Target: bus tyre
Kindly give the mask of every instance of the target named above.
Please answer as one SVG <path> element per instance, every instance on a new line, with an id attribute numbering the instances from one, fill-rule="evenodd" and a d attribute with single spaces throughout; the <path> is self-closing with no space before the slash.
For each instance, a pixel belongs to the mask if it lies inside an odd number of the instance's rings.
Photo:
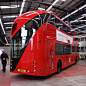
<path id="1" fill-rule="evenodd" d="M 77 56 L 75 59 L 75 65 L 77 62 Z"/>
<path id="2" fill-rule="evenodd" d="M 61 70 L 61 63 L 62 62 L 58 61 L 57 66 L 57 74 L 59 74 Z"/>

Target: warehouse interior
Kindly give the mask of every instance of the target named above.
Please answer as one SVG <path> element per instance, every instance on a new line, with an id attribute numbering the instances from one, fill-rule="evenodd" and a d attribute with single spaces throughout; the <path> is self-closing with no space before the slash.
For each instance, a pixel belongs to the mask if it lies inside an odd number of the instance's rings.
<path id="1" fill-rule="evenodd" d="M 0 86 L 35 86 L 40 86 L 38 85 L 47 86 L 86 86 L 86 0 L 0 0 L 0 55 L 2 54 L 2 50 L 3 48 L 8 55 L 9 59 L 7 63 L 7 69 L 6 73 L 3 73 L 2 70 L 2 64 L 0 59 Z M 77 33 L 75 37 L 79 39 L 79 53 L 78 51 L 79 57 L 79 62 L 78 60 L 77 64 L 73 64 L 73 65 L 66 68 L 61 71 L 61 73 L 57 74 L 55 73 L 48 76 L 43 77 L 39 77 L 27 75 L 12 73 L 10 71 L 10 58 L 11 50 L 10 52 L 11 46 L 11 35 L 12 25 L 17 18 L 19 16 L 20 16 L 25 13 L 30 11 L 34 11 L 37 10 L 41 10 L 50 11 L 52 12 L 62 20 L 74 30 L 70 30 L 72 33 L 72 31 L 76 31 Z"/>

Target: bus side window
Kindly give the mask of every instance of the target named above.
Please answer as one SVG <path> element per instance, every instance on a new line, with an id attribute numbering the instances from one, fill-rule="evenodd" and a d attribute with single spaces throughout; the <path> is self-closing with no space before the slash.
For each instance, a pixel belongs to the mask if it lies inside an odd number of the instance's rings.
<path id="1" fill-rule="evenodd" d="M 43 25 L 44 21 L 45 13 L 40 15 L 41 19 L 41 22 Z"/>
<path id="2" fill-rule="evenodd" d="M 49 13 L 46 13 L 43 20 L 43 23 L 46 23 L 47 22 L 50 15 Z"/>
<path id="3" fill-rule="evenodd" d="M 59 21 L 56 17 L 55 19 L 55 26 L 60 29 L 64 26 L 63 25 L 60 20 Z"/>
<path id="4" fill-rule="evenodd" d="M 76 52 L 75 51 L 75 46 L 72 46 L 72 53 Z"/>
<path id="5" fill-rule="evenodd" d="M 55 16 L 51 15 L 51 17 L 48 22 L 49 23 L 55 26 Z"/>
<path id="6" fill-rule="evenodd" d="M 72 53 L 71 52 L 71 47 L 67 45 L 64 45 L 64 55 Z"/>
<path id="7" fill-rule="evenodd" d="M 65 45 L 56 43 L 55 46 L 55 55 L 64 55 L 71 54 L 71 47 L 69 45 Z"/>
<path id="8" fill-rule="evenodd" d="M 55 50 L 56 48 L 55 53 L 55 55 L 63 55 L 63 45 L 61 44 L 56 43 Z"/>
<path id="9" fill-rule="evenodd" d="M 57 42 L 55 45 L 55 55 L 58 55 L 59 49 L 59 44 Z"/>
<path id="10" fill-rule="evenodd" d="M 55 19 L 55 26 L 65 32 L 71 35 L 74 35 L 74 31 L 70 31 L 72 30 L 58 19 L 56 17 Z"/>
<path id="11" fill-rule="evenodd" d="M 38 24 L 39 28 L 42 24 L 42 21 L 40 16 L 36 16 L 34 19 L 34 21 Z"/>

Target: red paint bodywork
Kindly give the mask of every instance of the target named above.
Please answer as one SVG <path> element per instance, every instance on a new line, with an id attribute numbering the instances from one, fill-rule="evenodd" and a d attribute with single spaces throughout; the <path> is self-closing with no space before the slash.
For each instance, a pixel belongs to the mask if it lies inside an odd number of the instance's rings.
<path id="1" fill-rule="evenodd" d="M 18 73 L 30 75 L 39 76 L 46 76 L 56 72 L 57 70 L 57 63 L 59 59 L 61 60 L 62 64 L 62 69 L 74 63 L 75 63 L 75 57 L 77 56 L 78 59 L 76 60 L 79 60 L 79 55 L 75 52 L 74 54 L 64 55 L 60 55 L 56 56 L 55 53 L 55 43 L 65 44 L 66 45 L 70 45 L 70 44 L 64 43 L 56 40 L 56 29 L 59 29 L 54 26 L 48 23 L 45 23 L 40 27 L 39 28 L 31 40 L 24 52 L 22 56 L 17 65 L 17 66 L 14 71 L 12 72 Z M 63 21 L 54 14 L 52 12 L 42 11 L 31 11 L 33 12 L 28 12 L 18 17 L 14 22 L 15 23 L 13 24 L 18 23 L 17 28 L 14 32 L 15 33 L 11 34 L 11 38 L 13 38 L 13 37 L 23 25 L 31 19 L 38 15 L 45 13 L 50 13 L 57 17 L 57 18 L 65 24 Z M 20 69 L 29 70 L 29 73 L 25 72 L 20 72 L 16 70 L 16 69 Z M 70 35 L 64 32 L 65 31 L 60 31 L 62 32 L 70 36 Z M 69 62 L 69 57 L 71 58 L 71 62 Z M 36 69 L 36 72 L 33 72 L 33 69 Z M 76 49 L 77 51 L 78 41 L 77 43 Z M 33 61 L 37 61 L 36 62 L 34 65 Z M 52 66 L 53 63 L 53 69 L 51 68 Z M 53 56 L 53 58 L 49 58 L 52 56 Z M 34 68 L 33 66 L 35 65 L 36 67 Z M 74 41 L 72 44 L 73 45 L 74 45 Z M 72 29 L 71 26 L 70 29 Z M 67 26 L 69 27 L 68 24 Z M 75 34 L 76 36 L 76 31 Z M 28 16 L 29 14 L 29 18 Z M 75 41 L 75 38 L 74 39 Z"/>

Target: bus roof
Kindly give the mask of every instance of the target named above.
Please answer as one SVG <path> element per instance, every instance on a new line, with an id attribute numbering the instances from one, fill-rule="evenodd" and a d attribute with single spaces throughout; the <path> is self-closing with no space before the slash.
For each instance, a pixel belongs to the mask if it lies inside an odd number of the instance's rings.
<path id="1" fill-rule="evenodd" d="M 68 27 L 72 30 L 74 30 L 72 28 L 63 21 L 57 16 L 52 12 L 51 11 L 37 10 L 35 11 L 31 11 L 27 12 L 16 18 L 13 24 L 13 25 L 16 24 L 17 24 L 17 28 L 14 32 L 11 37 L 13 37 L 15 34 L 23 25 L 36 16 L 37 16 L 44 13 L 48 13 L 52 14 L 56 17 L 61 21 Z M 11 32 L 12 34 L 12 30 L 11 28 Z M 74 32 L 77 34 L 75 30 Z M 13 29 L 13 26 L 12 27 Z"/>

